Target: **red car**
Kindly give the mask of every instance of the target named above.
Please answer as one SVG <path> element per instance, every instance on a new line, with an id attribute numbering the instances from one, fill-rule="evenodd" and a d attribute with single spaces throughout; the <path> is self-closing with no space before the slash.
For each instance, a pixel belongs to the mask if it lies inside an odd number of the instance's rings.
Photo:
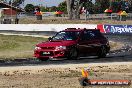
<path id="1" fill-rule="evenodd" d="M 57 34 L 52 37 L 49 37 L 48 41 L 37 44 L 34 51 L 34 56 L 39 59 L 43 61 L 43 60 L 47 60 L 49 59 L 54 60 L 71 59 L 80 59 L 80 57 L 89 56 L 98 56 L 98 58 L 105 57 L 106 55 L 110 50 L 109 41 L 102 35 L 98 29 L 83 29 L 69 28 L 67 29 L 66 29 L 57 33 Z"/>

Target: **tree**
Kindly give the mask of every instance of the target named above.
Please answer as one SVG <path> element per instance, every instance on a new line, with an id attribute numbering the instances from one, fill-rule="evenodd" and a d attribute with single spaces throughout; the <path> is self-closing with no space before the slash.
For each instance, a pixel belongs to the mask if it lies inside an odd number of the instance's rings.
<path id="1" fill-rule="evenodd" d="M 8 2 L 11 2 L 13 6 L 18 7 L 20 7 L 21 3 L 22 5 L 25 0 L 11 0 Z"/>
<path id="2" fill-rule="evenodd" d="M 104 13 L 104 11 L 110 7 L 110 0 L 96 0 L 95 3 L 95 8 L 97 9 L 96 12 L 100 13 Z"/>
<path id="3" fill-rule="evenodd" d="M 40 9 L 40 11 L 45 12 L 49 12 L 49 8 L 47 7 L 41 6 Z"/>
<path id="4" fill-rule="evenodd" d="M 67 1 L 67 10 L 69 19 L 72 19 L 72 3 L 75 1 L 71 0 L 67 0 L 66 3 Z"/>
<path id="5" fill-rule="evenodd" d="M 22 3 L 26 0 L 0 0 L 1 1 L 11 4 L 16 7 L 18 7 L 22 4 L 24 4 Z"/>
<path id="6" fill-rule="evenodd" d="M 67 10 L 69 18 L 70 19 L 79 19 L 80 17 L 80 10 L 82 7 L 82 1 L 80 0 L 67 0 Z"/>
<path id="7" fill-rule="evenodd" d="M 5 2 L 7 2 L 7 0 L 0 0 L 0 1 Z"/>
<path id="8" fill-rule="evenodd" d="M 34 5 L 30 4 L 27 4 L 24 8 L 26 12 L 30 12 L 28 13 L 33 12 L 34 12 L 34 7 L 35 9 Z"/>
<path id="9" fill-rule="evenodd" d="M 91 0 L 67 0 L 67 10 L 69 19 L 80 19 L 80 11 L 82 8 L 83 7 L 86 6 L 87 3 L 93 1 Z M 86 8 L 87 7 L 85 7 L 85 8 Z"/>
<path id="10" fill-rule="evenodd" d="M 58 5 L 58 9 L 56 9 L 65 13 L 67 13 L 67 6 L 66 8 L 67 4 L 66 6 L 66 1 L 63 2 Z"/>
<path id="11" fill-rule="evenodd" d="M 127 12 L 131 11 L 132 3 L 132 1 L 130 0 L 123 0 L 125 1 L 121 0 L 112 0 L 111 3 L 111 5 L 113 12 L 119 12 L 121 10 L 125 10 Z"/>
<path id="12" fill-rule="evenodd" d="M 50 8 L 51 13 L 53 11 L 57 11 L 59 9 L 55 6 L 53 6 L 51 7 Z"/>
<path id="13" fill-rule="evenodd" d="M 5 0 L 0 0 L 3 1 Z"/>
<path id="14" fill-rule="evenodd" d="M 94 5 L 94 10 L 96 14 L 101 13 L 102 13 L 101 9 L 100 6 L 101 8 L 101 3 L 96 1 Z"/>

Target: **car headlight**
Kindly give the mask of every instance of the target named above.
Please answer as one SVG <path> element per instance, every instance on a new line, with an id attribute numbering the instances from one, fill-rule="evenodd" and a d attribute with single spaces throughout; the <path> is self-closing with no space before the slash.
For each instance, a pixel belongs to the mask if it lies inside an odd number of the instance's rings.
<path id="1" fill-rule="evenodd" d="M 35 50 L 37 50 L 41 49 L 41 47 L 35 47 Z"/>
<path id="2" fill-rule="evenodd" d="M 66 49 L 66 46 L 56 46 L 56 50 L 61 50 Z"/>

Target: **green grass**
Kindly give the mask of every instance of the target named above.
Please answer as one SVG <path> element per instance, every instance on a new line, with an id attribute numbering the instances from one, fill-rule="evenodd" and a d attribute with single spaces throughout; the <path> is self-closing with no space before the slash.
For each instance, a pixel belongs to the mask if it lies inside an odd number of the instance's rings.
<path id="1" fill-rule="evenodd" d="M 35 45 L 38 43 L 46 40 L 45 38 L 29 37 L 25 36 L 21 36 L 7 35 L 0 35 L 0 59 L 7 59 L 11 58 L 9 59 L 22 58 L 31 58 L 33 57 L 33 53 Z"/>

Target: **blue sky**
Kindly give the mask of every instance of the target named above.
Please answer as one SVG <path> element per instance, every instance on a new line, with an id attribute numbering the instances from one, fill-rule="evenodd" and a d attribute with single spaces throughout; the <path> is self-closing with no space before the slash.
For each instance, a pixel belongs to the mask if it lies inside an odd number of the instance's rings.
<path id="1" fill-rule="evenodd" d="M 29 4 L 29 3 L 37 5 L 41 4 L 45 6 L 47 5 L 49 7 L 53 6 L 57 6 L 59 3 L 65 1 L 63 0 L 25 0 L 24 5 Z"/>

